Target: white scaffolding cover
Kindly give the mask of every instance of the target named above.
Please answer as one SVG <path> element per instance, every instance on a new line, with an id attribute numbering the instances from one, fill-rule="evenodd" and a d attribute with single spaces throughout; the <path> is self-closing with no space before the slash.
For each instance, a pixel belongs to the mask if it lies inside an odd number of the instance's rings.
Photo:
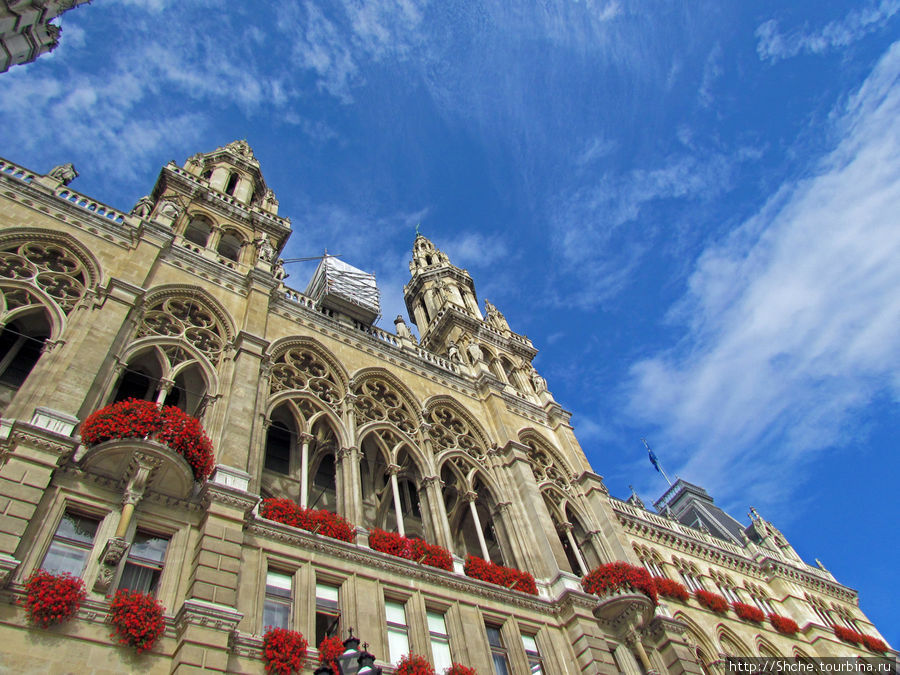
<path id="1" fill-rule="evenodd" d="M 380 299 L 374 275 L 362 271 L 346 263 L 335 257 L 326 255 L 319 264 L 304 294 L 311 298 L 320 306 L 343 313 L 367 325 L 371 325 L 380 315 Z"/>

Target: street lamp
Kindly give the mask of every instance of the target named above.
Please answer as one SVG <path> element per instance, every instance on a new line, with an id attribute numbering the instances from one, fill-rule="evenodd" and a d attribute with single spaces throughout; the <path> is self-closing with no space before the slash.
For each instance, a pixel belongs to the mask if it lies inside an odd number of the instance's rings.
<path id="1" fill-rule="evenodd" d="M 327 664 L 320 665 L 315 671 L 315 675 L 382 675 L 382 668 L 374 666 L 375 656 L 368 651 L 367 644 L 363 645 L 362 651 L 360 651 L 360 639 L 352 635 L 352 628 L 348 629 L 349 637 L 343 642 L 344 652 L 337 660 L 338 673 L 334 673 L 333 669 Z"/>

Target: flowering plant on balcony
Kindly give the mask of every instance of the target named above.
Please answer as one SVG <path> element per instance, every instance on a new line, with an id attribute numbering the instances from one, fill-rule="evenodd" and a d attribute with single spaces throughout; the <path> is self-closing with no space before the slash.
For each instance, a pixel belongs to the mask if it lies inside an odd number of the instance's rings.
<path id="1" fill-rule="evenodd" d="M 260 512 L 262 517 L 287 525 L 300 528 L 332 538 L 348 542 L 352 541 L 355 529 L 345 518 L 325 510 L 304 508 L 289 499 L 268 498 L 263 500 Z"/>
<path id="2" fill-rule="evenodd" d="M 290 675 L 303 669 L 307 654 L 307 641 L 300 632 L 279 628 L 271 628 L 263 635 L 263 647 L 262 654 L 266 673 L 278 675 Z"/>
<path id="3" fill-rule="evenodd" d="M 401 657 L 396 667 L 395 675 L 436 675 L 434 669 L 424 656 L 413 654 L 408 654 Z"/>
<path id="4" fill-rule="evenodd" d="M 85 597 L 86 593 L 82 579 L 66 573 L 53 574 L 45 570 L 38 570 L 30 575 L 25 584 L 26 596 L 23 603 L 29 622 L 42 628 L 67 621 L 76 613 Z"/>
<path id="5" fill-rule="evenodd" d="M 319 654 L 319 663 L 327 665 L 331 668 L 334 673 L 339 672 L 338 667 L 338 660 L 345 651 L 345 646 L 339 636 L 335 636 L 327 637 L 323 639 L 318 648 Z"/>
<path id="6" fill-rule="evenodd" d="M 430 566 L 450 571 L 452 567 L 452 556 L 447 550 L 440 546 L 429 544 L 421 539 L 404 537 L 397 533 L 388 532 L 375 527 L 369 534 L 369 545 L 375 550 Z"/>
<path id="7" fill-rule="evenodd" d="M 477 671 L 473 668 L 456 663 L 453 663 L 450 667 L 445 670 L 443 675 L 478 675 Z"/>
<path id="8" fill-rule="evenodd" d="M 534 578 L 530 573 L 511 568 L 498 565 L 475 556 L 468 555 L 464 565 L 464 571 L 467 576 L 478 579 L 533 595 L 537 595 L 537 589 Z"/>
<path id="9" fill-rule="evenodd" d="M 667 577 L 653 577 L 653 581 L 659 595 L 684 602 L 688 601 L 690 596 L 684 585 Z"/>
<path id="10" fill-rule="evenodd" d="M 863 644 L 869 649 L 875 652 L 883 653 L 889 650 L 888 646 L 884 641 L 869 635 L 861 634 L 860 637 Z"/>
<path id="11" fill-rule="evenodd" d="M 136 648 L 138 654 L 151 649 L 164 630 L 165 626 L 163 617 L 164 609 L 152 595 L 122 589 L 116 593 L 110 607 L 109 621 L 113 626 L 113 637 L 117 639 L 118 643 Z"/>
<path id="12" fill-rule="evenodd" d="M 616 561 L 601 565 L 582 578 L 581 582 L 585 592 L 603 596 L 621 590 L 629 589 L 642 593 L 650 598 L 654 605 L 658 603 L 657 587 L 646 569 L 621 561 Z"/>
<path id="13" fill-rule="evenodd" d="M 832 625 L 831 627 L 836 636 L 840 639 L 850 643 L 861 644 L 862 635 L 858 632 L 842 626 Z"/>
<path id="14" fill-rule="evenodd" d="M 768 615 L 770 622 L 777 632 L 787 635 L 793 635 L 800 631 L 797 623 L 789 618 L 772 613 Z"/>
<path id="15" fill-rule="evenodd" d="M 723 596 L 704 590 L 696 590 L 693 595 L 699 603 L 711 611 L 722 614 L 726 613 L 728 609 L 728 602 Z"/>
<path id="16" fill-rule="evenodd" d="M 737 602 L 732 602 L 731 606 L 739 618 L 751 622 L 760 623 L 764 621 L 766 617 L 763 611 L 756 607 L 745 603 Z"/>
<path id="17" fill-rule="evenodd" d="M 174 406 L 159 406 L 152 402 L 132 398 L 103 407 L 92 414 L 82 423 L 80 431 L 82 440 L 89 447 L 114 439 L 133 438 L 153 438 L 182 456 L 190 466 L 195 479 L 201 481 L 206 479 L 214 470 L 214 460 L 212 444 L 199 421 Z"/>

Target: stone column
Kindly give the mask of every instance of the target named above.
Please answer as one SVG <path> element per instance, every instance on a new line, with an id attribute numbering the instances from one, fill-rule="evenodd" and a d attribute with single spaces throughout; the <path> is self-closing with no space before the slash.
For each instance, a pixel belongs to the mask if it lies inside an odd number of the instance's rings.
<path id="1" fill-rule="evenodd" d="M 315 437 L 307 433 L 299 433 L 298 438 L 301 444 L 301 480 L 300 505 L 304 508 L 308 508 L 309 478 L 309 446 Z"/>
<path id="2" fill-rule="evenodd" d="M 163 405 L 167 397 L 171 392 L 175 384 L 174 380 L 164 379 L 160 379 L 156 400 L 157 405 Z"/>
<path id="3" fill-rule="evenodd" d="M 472 519 L 474 524 L 484 560 L 490 561 L 488 550 L 482 527 L 475 503 L 478 497 L 477 493 L 470 491 L 463 496 L 464 500 L 468 502 Z"/>
<path id="4" fill-rule="evenodd" d="M 432 523 L 432 527 L 437 544 L 453 552 L 453 539 L 443 500 L 441 479 L 437 476 L 430 476 L 423 479 L 423 491 L 425 492 Z"/>
<path id="5" fill-rule="evenodd" d="M 560 529 L 564 532 L 575 557 L 578 563 L 582 576 L 586 576 L 589 572 L 589 570 L 573 535 L 573 531 L 574 525 L 569 522 L 565 522 L 560 525 Z"/>
<path id="6" fill-rule="evenodd" d="M 354 446 L 342 448 L 336 453 L 336 459 L 340 463 L 343 489 L 343 496 L 342 513 L 353 525 L 361 525 L 362 517 L 362 503 L 360 469 L 360 450 Z"/>
<path id="7" fill-rule="evenodd" d="M 401 536 L 405 536 L 405 532 L 402 507 L 399 492 L 399 487 L 397 475 L 401 468 L 400 466 L 392 464 L 387 467 L 387 471 L 390 476 L 390 480 L 391 484 L 395 514 L 395 519 L 397 524 L 398 532 Z"/>

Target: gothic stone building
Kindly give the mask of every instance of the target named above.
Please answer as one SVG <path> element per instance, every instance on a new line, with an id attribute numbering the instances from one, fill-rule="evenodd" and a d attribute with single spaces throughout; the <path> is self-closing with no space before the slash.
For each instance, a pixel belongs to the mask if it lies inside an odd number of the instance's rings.
<path id="1" fill-rule="evenodd" d="M 0 161 L 0 567 L 0 673 L 262 672 L 261 637 L 266 625 L 284 624 L 305 634 L 313 647 L 326 632 L 354 629 L 387 670 L 406 650 L 425 655 L 441 669 L 453 660 L 490 673 L 724 673 L 724 655 L 872 655 L 837 639 L 829 625 L 845 625 L 878 636 L 858 607 L 857 595 L 822 568 L 804 563 L 777 529 L 756 514 L 747 529 L 720 511 L 702 489 L 679 480 L 651 512 L 635 496 L 626 502 L 612 497 L 588 463 L 563 410 L 531 364 L 537 349 L 490 304 L 482 315 L 472 278 L 422 235 L 415 237 L 405 301 L 420 338 L 398 316 L 395 334 L 372 327 L 378 301 L 364 279 L 354 292 L 313 297 L 286 285 L 279 255 L 292 231 L 249 146 L 242 141 L 163 167 L 153 191 L 126 214 L 71 189 L 71 164 L 43 175 Z M 166 402 L 200 418 L 215 447 L 217 470 L 205 484 L 194 483 L 183 460 L 153 441 L 132 439 L 97 452 L 80 444 L 79 422 L 102 405 L 128 397 Z M 603 600 L 582 591 L 578 578 L 600 563 L 616 560 L 641 564 L 658 574 L 793 618 L 801 627 L 794 637 L 687 602 L 664 600 L 655 609 L 636 593 Z M 153 592 L 167 609 L 165 635 L 150 652 L 137 656 L 112 642 L 105 620 L 109 594 L 122 585 Z M 89 593 L 75 619 L 46 631 L 29 626 L 21 605 L 24 580 L 42 566 L 81 575 Z M 260 517 L 260 497 L 284 497 L 341 514 L 358 527 L 349 544 Z M 423 538 L 454 553 L 454 571 L 430 568 L 370 549 L 366 532 L 375 527 Z M 537 579 L 537 596 L 466 577 L 461 567 L 467 553 L 530 572 Z M 331 270 L 352 277 L 352 269 L 342 263 Z"/>

